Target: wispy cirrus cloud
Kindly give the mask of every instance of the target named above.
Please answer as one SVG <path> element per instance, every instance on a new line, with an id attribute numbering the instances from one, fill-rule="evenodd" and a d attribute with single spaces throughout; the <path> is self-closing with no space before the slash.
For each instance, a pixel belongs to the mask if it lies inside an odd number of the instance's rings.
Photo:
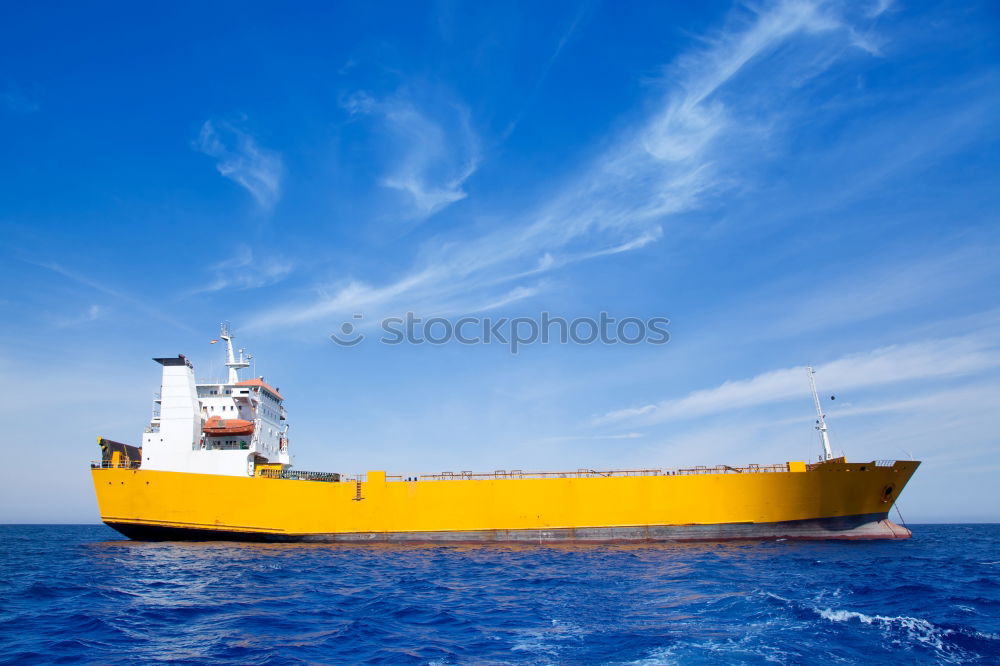
<path id="1" fill-rule="evenodd" d="M 824 387 L 835 387 L 838 391 L 890 384 L 898 382 L 969 375 L 1000 366 L 1000 349 L 995 342 L 997 330 L 991 330 L 978 334 L 954 338 L 932 340 L 884 347 L 864 353 L 849 355 L 815 367 Z M 691 419 L 721 412 L 803 398 L 808 396 L 805 365 L 766 372 L 749 379 L 728 381 L 716 387 L 693 392 L 683 397 L 609 412 L 594 419 L 594 425 L 618 424 L 647 425 L 676 420 Z"/>
<path id="2" fill-rule="evenodd" d="M 341 105 L 353 116 L 371 118 L 388 139 L 382 156 L 388 165 L 381 181 L 381 186 L 401 192 L 406 200 L 400 216 L 407 221 L 422 221 L 467 196 L 462 186 L 479 167 L 481 157 L 478 139 L 472 128 L 468 109 L 456 100 L 437 101 L 434 114 L 425 110 L 405 90 L 384 99 L 377 99 L 361 90 L 345 98 Z"/>
<path id="3" fill-rule="evenodd" d="M 237 183 L 250 193 L 260 207 L 264 209 L 271 209 L 280 197 L 284 169 L 282 159 L 277 152 L 263 148 L 252 135 L 228 122 L 207 120 L 203 124 L 193 145 L 196 150 L 216 159 L 216 168 L 221 175 Z"/>
<path id="4" fill-rule="evenodd" d="M 234 256 L 214 264 L 210 269 L 213 274 L 212 280 L 203 286 L 194 289 L 190 293 L 194 294 L 227 290 L 248 290 L 273 285 L 285 279 L 295 269 L 292 262 L 278 255 L 259 257 L 247 246 L 241 246 Z"/>
<path id="5" fill-rule="evenodd" d="M 580 5 L 577 12 L 563 31 L 556 43 L 551 53 L 541 68 L 539 73 L 531 90 L 522 102 L 520 108 L 508 123 L 502 134 L 503 139 L 508 138 L 514 131 L 542 89 L 554 65 L 574 35 L 593 11 L 595 3 L 585 2 Z"/>
<path id="6" fill-rule="evenodd" d="M 572 264 L 643 247 L 663 236 L 663 225 L 670 216 L 696 209 L 712 196 L 736 185 L 754 165 L 773 132 L 790 118 L 779 100 L 829 67 L 851 42 L 851 26 L 818 1 L 792 0 L 755 13 L 742 12 L 723 30 L 676 60 L 660 82 L 665 91 L 646 116 L 619 132 L 611 145 L 552 187 L 553 195 L 531 210 L 504 216 L 511 220 L 501 228 L 473 238 L 432 241 L 423 246 L 414 268 L 393 283 L 378 287 L 356 280 L 321 290 L 320 299 L 281 306 L 258 314 L 252 325 L 264 327 L 296 324 L 370 309 L 409 310 L 424 302 L 438 305 L 435 311 L 471 309 L 496 300 L 498 291 L 509 292 L 512 282 Z M 366 95 L 353 96 L 344 105 L 352 113 L 395 118 L 401 126 L 421 127 L 421 121 L 404 106 L 388 107 Z M 461 196 L 453 184 L 425 198 L 425 211 Z M 419 182 L 420 167 L 390 180 L 404 190 L 403 183 Z M 754 86 L 733 85 L 749 70 L 754 68 Z M 773 58 L 760 65 L 781 46 L 787 51 L 777 62 Z M 424 165 L 423 157 L 408 164 Z"/>
<path id="7" fill-rule="evenodd" d="M 628 432 L 624 433 L 618 433 L 603 435 L 565 435 L 544 437 L 534 441 L 543 442 L 577 441 L 586 440 L 626 440 L 639 439 L 645 437 L 645 433 L 633 432 Z"/>
<path id="8" fill-rule="evenodd" d="M 190 332 L 195 331 L 191 327 L 165 314 L 162 308 L 152 305 L 147 301 L 135 297 L 57 264 L 49 262 L 30 262 L 54 272 L 72 281 L 112 297 L 130 309 L 141 313 L 151 318 L 171 325 L 177 328 Z M 103 309 L 94 305 L 88 312 L 96 317 L 102 313 Z"/>
<path id="9" fill-rule="evenodd" d="M 975 285 L 999 279 L 1000 271 L 995 259 L 1000 247 L 991 243 L 980 244 L 945 253 L 942 247 L 936 248 L 937 255 L 929 257 L 901 257 L 892 262 L 881 256 L 879 264 L 868 270 L 856 270 L 853 274 L 838 279 L 835 284 L 819 284 L 811 287 L 807 293 L 799 297 L 794 308 L 787 307 L 780 291 L 761 294 L 758 300 L 782 305 L 767 313 L 768 323 L 761 326 L 761 332 L 767 336 L 788 337 L 819 329 L 825 329 L 898 313 L 935 299 L 943 299 Z"/>
<path id="10" fill-rule="evenodd" d="M 92 304 L 82 312 L 74 316 L 57 318 L 56 325 L 62 328 L 70 328 L 96 321 L 106 314 L 107 308 L 96 304 Z"/>

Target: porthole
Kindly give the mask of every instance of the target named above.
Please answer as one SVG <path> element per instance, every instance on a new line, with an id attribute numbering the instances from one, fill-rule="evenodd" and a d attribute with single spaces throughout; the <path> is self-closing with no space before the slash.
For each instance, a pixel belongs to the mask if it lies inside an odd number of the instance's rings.
<path id="1" fill-rule="evenodd" d="M 881 498 L 882 503 L 887 503 L 892 501 L 895 492 L 895 488 L 894 484 L 889 484 L 883 488 Z"/>

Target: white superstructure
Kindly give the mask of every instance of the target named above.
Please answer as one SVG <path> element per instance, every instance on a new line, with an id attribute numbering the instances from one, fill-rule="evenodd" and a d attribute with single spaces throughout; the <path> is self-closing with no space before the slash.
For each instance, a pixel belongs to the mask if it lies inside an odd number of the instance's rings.
<path id="1" fill-rule="evenodd" d="M 161 393 L 154 403 L 153 416 L 142 437 L 142 469 L 240 476 L 253 476 L 256 463 L 278 463 L 289 466 L 288 428 L 282 394 L 259 377 L 240 381 L 239 370 L 249 367 L 249 359 L 241 348 L 237 357 L 234 351 L 228 324 L 223 324 L 220 339 L 225 342 L 228 373 L 227 381 L 196 383 L 192 363 L 183 354 L 173 358 L 155 358 L 162 366 Z"/>

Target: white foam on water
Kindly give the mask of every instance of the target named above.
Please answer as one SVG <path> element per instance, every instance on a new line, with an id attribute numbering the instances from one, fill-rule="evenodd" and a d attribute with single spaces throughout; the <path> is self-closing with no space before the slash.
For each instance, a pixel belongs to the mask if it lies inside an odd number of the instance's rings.
<path id="1" fill-rule="evenodd" d="M 656 666 L 668 664 L 688 664 L 694 659 L 700 663 L 707 661 L 721 663 L 793 663 L 802 658 L 797 652 L 787 650 L 778 642 L 771 638 L 779 630 L 805 631 L 808 623 L 772 616 L 768 618 L 759 617 L 747 618 L 736 628 L 727 623 L 721 625 L 711 638 L 686 636 L 683 630 L 683 623 L 672 625 L 674 635 L 678 637 L 676 643 L 649 649 L 644 655 L 634 659 L 615 663 L 624 666 Z M 793 606 L 795 602 L 769 591 L 756 589 L 748 594 L 758 597 L 774 599 L 783 606 Z M 699 621 L 694 621 L 692 634 L 704 633 Z"/>
<path id="2" fill-rule="evenodd" d="M 586 633 L 583 628 L 575 624 L 551 618 L 550 623 L 551 629 L 545 630 L 534 629 L 521 632 L 521 637 L 515 640 L 510 651 L 526 651 L 532 653 L 541 653 L 549 655 L 554 655 L 570 641 L 581 641 Z"/>
<path id="3" fill-rule="evenodd" d="M 854 611 L 828 609 L 814 609 L 821 617 L 833 622 L 848 622 L 855 620 L 863 624 L 878 627 L 888 639 L 891 631 L 900 631 L 905 633 L 905 639 L 919 643 L 936 651 L 940 660 L 947 661 L 964 661 L 968 654 L 958 646 L 947 644 L 944 639 L 957 634 L 961 634 L 984 640 L 1000 641 L 1000 635 L 970 630 L 957 630 L 941 627 L 925 619 L 907 616 L 893 616 L 869 615 Z M 894 645 L 901 646 L 906 642 L 899 639 L 891 639 Z"/>
<path id="4" fill-rule="evenodd" d="M 623 662 L 623 666 L 662 666 L 672 664 L 678 664 L 682 661 L 673 654 L 675 648 L 671 647 L 662 647 L 651 650 L 645 657 L 631 661 Z"/>
<path id="5" fill-rule="evenodd" d="M 823 601 L 825 597 L 838 598 L 842 596 L 842 588 L 838 587 L 831 591 L 829 590 L 821 590 L 815 598 L 813 603 L 819 603 Z"/>
<path id="6" fill-rule="evenodd" d="M 790 605 L 794 603 L 792 600 L 786 598 L 769 591 L 763 590 L 753 590 L 756 592 L 760 593 L 767 597 L 777 600 Z"/>
<path id="7" fill-rule="evenodd" d="M 690 663 L 693 655 L 698 655 L 699 663 L 707 660 L 722 663 L 743 663 L 762 660 L 766 662 L 783 664 L 795 661 L 796 655 L 785 651 L 774 645 L 761 643 L 759 634 L 736 639 L 732 638 L 682 642 L 674 645 L 655 648 L 647 652 L 644 657 L 626 662 L 614 662 L 623 666 L 655 666 Z"/>
<path id="8" fill-rule="evenodd" d="M 855 611 L 824 609 L 817 609 L 818 614 L 825 619 L 835 622 L 846 622 L 852 620 L 856 620 L 863 624 L 876 626 L 885 629 L 899 629 L 906 632 L 907 637 L 941 651 L 948 649 L 941 638 L 955 633 L 954 630 L 939 627 L 927 620 L 908 616 L 893 616 L 869 615 Z"/>

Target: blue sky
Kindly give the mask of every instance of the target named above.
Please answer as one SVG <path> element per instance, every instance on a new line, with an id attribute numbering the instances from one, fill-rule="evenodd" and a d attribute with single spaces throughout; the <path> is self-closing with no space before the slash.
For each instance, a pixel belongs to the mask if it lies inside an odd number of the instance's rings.
<path id="1" fill-rule="evenodd" d="M 220 374 L 217 322 L 229 319 L 260 373 L 286 394 L 296 466 L 349 473 L 381 468 L 403 475 L 465 470 L 670 467 L 812 459 L 820 452 L 803 365 L 814 364 L 821 393 L 838 395 L 828 410 L 834 449 L 855 460 L 913 457 L 925 461 L 899 504 L 908 521 L 998 521 L 996 407 L 1000 393 L 998 11 L 991 3 L 793 2 L 776 3 L 417 3 L 278 6 L 260 3 L 142 5 L 5 5 L 0 12 L 0 340 L 8 462 L 0 473 L 0 522 L 91 522 L 98 519 L 86 462 L 97 456 L 96 435 L 133 443 L 139 440 L 160 375 L 151 357 L 183 352 L 194 360 L 199 378 Z M 515 356 L 503 345 L 333 345 L 327 336 L 358 313 L 369 335 L 378 319 L 410 311 L 420 316 L 563 317 L 669 317 L 669 345 L 528 345 Z"/>

